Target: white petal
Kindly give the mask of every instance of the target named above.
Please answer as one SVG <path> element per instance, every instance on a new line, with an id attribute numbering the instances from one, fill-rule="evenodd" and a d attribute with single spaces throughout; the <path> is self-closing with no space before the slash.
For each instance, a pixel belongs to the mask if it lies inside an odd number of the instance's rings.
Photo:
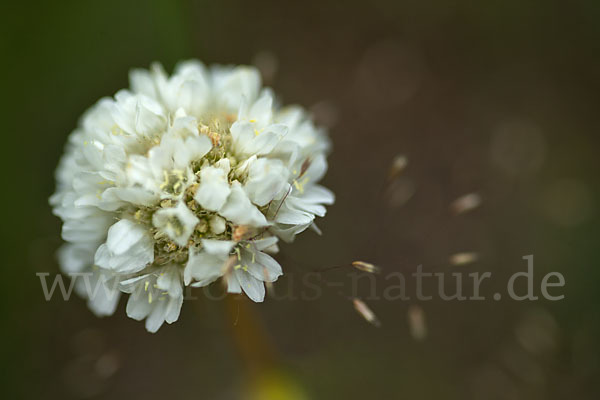
<path id="1" fill-rule="evenodd" d="M 126 170 L 127 178 L 132 185 L 138 185 L 152 192 L 157 191 L 158 187 L 155 181 L 155 177 L 150 166 L 150 160 L 146 157 L 139 155 L 130 155 Z"/>
<path id="2" fill-rule="evenodd" d="M 152 192 L 145 189 L 137 187 L 129 187 L 125 188 L 119 187 L 113 187 L 105 190 L 102 195 L 102 198 L 114 202 L 118 201 L 127 202 L 136 205 L 153 206 L 157 201 L 159 197 Z"/>
<path id="3" fill-rule="evenodd" d="M 227 278 L 227 292 L 230 293 L 234 293 L 238 294 L 242 292 L 242 290 L 237 278 L 233 274 Z"/>
<path id="4" fill-rule="evenodd" d="M 183 202 L 179 202 L 176 207 L 170 208 L 164 208 L 155 212 L 152 219 L 153 225 L 165 233 L 176 243 L 181 246 L 185 246 L 196 225 L 198 224 L 199 220 L 185 205 Z"/>
<path id="5" fill-rule="evenodd" d="M 203 136 L 194 136 L 187 138 L 180 148 L 174 154 L 175 167 L 181 169 L 186 169 L 192 161 L 199 160 L 211 150 L 212 146 L 210 139 L 206 136 L 202 135 Z"/>
<path id="6" fill-rule="evenodd" d="M 184 138 L 191 136 L 199 136 L 198 127 L 198 123 L 196 118 L 188 116 L 182 116 L 176 118 L 173 123 L 173 124 L 169 130 L 169 134 L 179 137 Z M 178 109 L 178 112 L 186 113 L 182 109 Z"/>
<path id="7" fill-rule="evenodd" d="M 263 206 L 270 202 L 283 188 L 287 183 L 288 176 L 289 172 L 281 160 L 272 160 L 261 158 L 249 165 L 248 177 L 244 186 L 245 191 L 252 202 L 260 206 Z"/>
<path id="8" fill-rule="evenodd" d="M 258 227 L 267 226 L 268 223 L 265 217 L 250 201 L 238 181 L 234 181 L 231 187 L 231 192 L 224 206 L 219 211 L 220 214 L 234 223 L 240 225 L 248 225 Z"/>
<path id="9" fill-rule="evenodd" d="M 212 211 L 217 211 L 222 207 L 230 193 L 231 189 L 227 180 L 227 174 L 223 169 L 209 166 L 206 166 L 200 172 L 200 184 L 194 198 L 202 207 Z"/>
<path id="10" fill-rule="evenodd" d="M 295 225 L 278 224 L 269 229 L 281 239 L 289 243 L 293 242 L 296 235 L 302 232 L 308 228 L 311 224 Z"/>
<path id="11" fill-rule="evenodd" d="M 215 215 L 210 218 L 209 223 L 210 228 L 213 233 L 217 235 L 222 233 L 225 231 L 226 227 L 226 223 L 225 219 L 222 218 L 217 215 Z"/>
<path id="12" fill-rule="evenodd" d="M 323 177 L 327 170 L 327 162 L 323 154 L 318 154 L 317 156 L 311 159 L 310 164 L 302 177 L 308 178 L 311 183 L 315 183 L 319 181 Z"/>
<path id="13" fill-rule="evenodd" d="M 57 255 L 62 271 L 66 273 L 81 272 L 85 269 L 93 264 L 94 260 L 95 246 L 85 245 L 78 245 L 66 243 L 60 247 Z"/>
<path id="14" fill-rule="evenodd" d="M 238 67 L 234 69 L 219 67 L 215 67 L 212 74 L 214 87 L 213 93 L 218 96 L 218 103 L 233 112 L 237 111 L 243 98 L 249 99 L 247 101 L 253 102 L 258 94 L 261 82 L 260 73 L 255 68 L 247 67 Z"/>
<path id="15" fill-rule="evenodd" d="M 147 229 L 141 225 L 126 219 L 123 219 L 112 225 L 108 231 L 108 235 L 106 243 L 109 251 L 116 255 L 119 255 L 124 253 L 137 244 L 147 233 Z"/>
<path id="16" fill-rule="evenodd" d="M 154 242 L 146 227 L 128 220 L 121 220 L 112 226 L 108 233 L 107 243 L 101 245 L 96 252 L 94 261 L 97 266 L 120 273 L 131 273 L 139 271 L 154 260 Z"/>
<path id="17" fill-rule="evenodd" d="M 279 211 L 275 219 L 276 223 L 295 225 L 299 225 L 310 224 L 314 219 L 314 215 L 310 213 L 298 210 L 288 208 L 285 204 Z"/>
<path id="18" fill-rule="evenodd" d="M 277 243 L 278 239 L 276 236 L 272 236 L 261 239 L 252 241 L 252 247 L 260 251 L 264 250 L 271 247 Z"/>
<path id="19" fill-rule="evenodd" d="M 135 69 L 130 71 L 129 76 L 130 86 L 133 92 L 143 94 L 149 97 L 156 98 L 156 90 L 154 80 L 148 70 L 140 69 Z"/>
<path id="20" fill-rule="evenodd" d="M 166 124 L 166 117 L 160 105 L 155 101 L 143 95 L 138 100 L 136 104 L 135 117 L 135 127 L 137 132 L 149 136 L 164 130 Z"/>
<path id="21" fill-rule="evenodd" d="M 101 245 L 96 252 L 95 257 L 95 264 L 103 268 L 111 270 L 117 273 L 124 274 L 134 273 L 142 270 L 149 264 L 153 262 L 154 256 L 153 244 L 150 238 L 150 241 L 144 241 L 135 246 L 131 251 L 118 255 L 112 254 L 105 243 Z"/>
<path id="22" fill-rule="evenodd" d="M 174 297 L 178 297 L 183 295 L 182 283 L 181 282 L 180 267 L 177 265 L 173 265 L 163 268 L 160 272 L 156 282 L 157 288 L 162 290 L 168 292 L 169 296 Z"/>
<path id="23" fill-rule="evenodd" d="M 193 280 L 199 281 L 193 286 L 204 286 L 211 283 L 220 277 L 224 273 L 223 268 L 235 243 L 234 241 L 212 240 L 205 240 L 202 240 L 202 250 L 199 252 L 195 250 L 190 251 L 189 259 L 184 272 L 184 282 L 187 286 Z"/>
<path id="24" fill-rule="evenodd" d="M 114 314 L 121 294 L 117 289 L 117 282 L 115 277 L 112 277 L 101 271 L 96 271 L 90 278 L 90 284 L 91 292 L 88 297 L 88 306 L 96 316 L 108 316 Z"/>
<path id="25" fill-rule="evenodd" d="M 231 251 L 236 242 L 231 241 L 208 239 L 203 239 L 202 242 L 203 250 L 211 254 L 220 255 L 228 255 Z"/>
<path id="26" fill-rule="evenodd" d="M 225 174 L 229 174 L 230 170 L 231 170 L 230 161 L 228 158 L 222 158 L 222 159 L 216 162 L 215 165 L 217 167 L 225 171 Z"/>
<path id="27" fill-rule="evenodd" d="M 335 195 L 328 189 L 322 186 L 318 185 L 312 185 L 307 187 L 303 194 L 300 196 L 304 201 L 312 203 L 316 203 L 325 204 L 329 205 L 334 203 L 335 199 Z"/>
<path id="28" fill-rule="evenodd" d="M 243 155 L 264 155 L 270 153 L 287 133 L 287 127 L 280 125 L 271 125 L 259 131 L 253 123 L 244 121 L 237 121 L 231 126 L 230 131 L 234 140 L 234 148 L 236 153 Z"/>
<path id="29" fill-rule="evenodd" d="M 247 173 L 251 164 L 257 160 L 257 156 L 255 155 L 250 156 L 250 157 L 240 164 L 235 168 L 235 172 L 236 176 L 240 176 Z"/>
<path id="30" fill-rule="evenodd" d="M 90 215 L 71 219 L 66 219 L 62 228 L 62 237 L 66 242 L 83 243 L 97 242 L 102 240 L 106 234 L 106 231 L 114 219 L 104 215 Z"/>
<path id="31" fill-rule="evenodd" d="M 269 282 L 273 282 L 277 280 L 283 273 L 281 266 L 274 258 L 267 254 L 262 252 L 258 252 L 255 257 L 256 263 L 264 267 L 263 276 L 263 281 Z"/>
<path id="32" fill-rule="evenodd" d="M 178 320 L 183 301 L 183 296 L 173 297 L 169 296 L 167 305 L 166 306 L 166 310 L 165 321 L 170 324 Z"/>
<path id="33" fill-rule="evenodd" d="M 227 260 L 227 255 L 220 255 L 210 254 L 206 252 L 197 253 L 191 252 L 184 273 L 184 283 L 188 286 L 192 280 L 198 281 L 193 286 L 205 286 L 213 282 L 223 275 L 223 267 Z"/>
<path id="34" fill-rule="evenodd" d="M 239 284 L 248 297 L 255 302 L 263 302 L 265 293 L 264 283 L 260 280 L 258 280 L 248 273 L 242 270 L 243 269 L 239 269 L 232 272 L 237 279 Z"/>
<path id="35" fill-rule="evenodd" d="M 152 304 L 149 303 L 147 297 L 134 294 L 131 294 L 129 298 L 127 303 L 126 310 L 127 316 L 133 319 L 140 321 L 147 317 L 152 309 Z"/>
<path id="36" fill-rule="evenodd" d="M 255 278 L 261 281 L 268 282 L 273 282 L 277 280 L 277 278 L 283 274 L 281 267 L 277 261 L 270 256 L 262 252 L 253 250 L 251 247 L 250 249 L 244 251 L 242 262 L 247 266 L 248 272 Z"/>
<path id="37" fill-rule="evenodd" d="M 262 128 L 271 123 L 272 117 L 272 108 L 273 100 L 272 95 L 270 91 L 266 91 L 251 107 L 248 114 L 248 118 L 252 120 L 256 123 L 259 128 Z"/>
<path id="38" fill-rule="evenodd" d="M 148 316 L 146 318 L 145 326 L 147 331 L 151 333 L 155 333 L 164 324 L 167 313 L 167 301 L 163 299 L 162 301 L 156 300 L 155 301 Z"/>

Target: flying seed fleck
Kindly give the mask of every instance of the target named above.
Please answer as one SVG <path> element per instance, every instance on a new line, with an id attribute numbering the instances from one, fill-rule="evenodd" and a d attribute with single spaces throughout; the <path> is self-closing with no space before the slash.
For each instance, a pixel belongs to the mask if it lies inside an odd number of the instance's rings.
<path id="1" fill-rule="evenodd" d="M 381 326 L 380 322 L 372 310 L 361 300 L 357 298 L 353 298 L 353 304 L 356 311 L 368 322 L 373 325 L 377 327 Z"/>
<path id="2" fill-rule="evenodd" d="M 407 316 L 410 333 L 412 337 L 416 340 L 421 341 L 425 339 L 427 335 L 427 329 L 425 319 L 425 314 L 421 306 L 415 305 L 409 306 Z"/>
<path id="3" fill-rule="evenodd" d="M 472 210 L 476 208 L 481 204 L 482 200 L 480 195 L 476 193 L 469 193 L 458 198 L 453 202 L 450 207 L 453 212 L 458 215 Z"/>
<path id="4" fill-rule="evenodd" d="M 478 260 L 478 254 L 474 252 L 460 252 L 462 253 L 457 253 L 452 255 L 449 257 L 449 261 L 451 265 L 456 266 L 464 265 L 472 263 Z"/>
<path id="5" fill-rule="evenodd" d="M 361 271 L 367 272 L 370 273 L 379 273 L 381 272 L 381 268 L 370 263 L 365 262 L 361 261 L 353 261 L 352 264 L 353 267 Z"/>
<path id="6" fill-rule="evenodd" d="M 388 179 L 391 180 L 393 179 L 403 172 L 406 167 L 407 167 L 408 163 L 408 158 L 404 155 L 398 155 L 396 156 L 395 156 L 390 167 L 388 174 Z"/>

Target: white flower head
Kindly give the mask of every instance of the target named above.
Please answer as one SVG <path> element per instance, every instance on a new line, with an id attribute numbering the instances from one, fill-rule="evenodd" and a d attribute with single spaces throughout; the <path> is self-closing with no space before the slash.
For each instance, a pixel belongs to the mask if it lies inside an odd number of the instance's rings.
<path id="1" fill-rule="evenodd" d="M 258 71 L 251 67 L 205 66 L 196 60 L 178 64 L 173 75 L 169 77 L 160 65 L 153 65 L 150 70 L 137 69 L 130 73 L 130 89 L 120 91 L 112 98 L 104 98 L 84 114 L 77 129 L 72 133 L 56 173 L 57 190 L 50 200 L 54 213 L 63 220 L 62 236 L 66 242 L 58 255 L 64 272 L 89 272 L 101 290 L 91 292 L 78 284 L 76 291 L 87 298 L 90 307 L 98 316 L 114 313 L 120 293 L 130 293 L 126 313 L 136 320 L 146 319 L 146 329 L 154 333 L 164 322 L 171 323 L 178 319 L 185 286 L 205 286 L 221 278 L 230 293 L 243 293 L 256 302 L 264 301 L 266 282 L 274 282 L 282 273 L 281 267 L 271 255 L 277 252 L 279 238 L 290 243 L 297 234 L 314 225 L 315 217 L 325 216 L 325 205 L 334 203 L 333 194 L 318 183 L 327 170 L 326 155 L 330 144 L 325 132 L 315 126 L 300 106 L 280 108 L 269 88 L 262 88 Z"/>

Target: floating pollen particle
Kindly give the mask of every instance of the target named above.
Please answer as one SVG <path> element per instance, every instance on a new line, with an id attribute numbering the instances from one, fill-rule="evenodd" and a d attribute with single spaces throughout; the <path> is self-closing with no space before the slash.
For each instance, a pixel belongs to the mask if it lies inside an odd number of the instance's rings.
<path id="1" fill-rule="evenodd" d="M 381 272 L 381 268 L 370 263 L 365 262 L 361 261 L 353 261 L 352 264 L 353 267 L 361 271 L 367 272 L 370 273 L 379 273 Z"/>
<path id="2" fill-rule="evenodd" d="M 408 307 L 407 317 L 408 323 L 411 336 L 416 340 L 420 341 L 425 339 L 427 335 L 427 329 L 425 319 L 425 314 L 421 306 L 416 305 L 412 305 Z"/>
<path id="3" fill-rule="evenodd" d="M 379 320 L 372 310 L 361 300 L 357 298 L 353 298 L 353 304 L 356 311 L 368 322 L 373 325 L 377 327 L 382 326 Z"/>
<path id="4" fill-rule="evenodd" d="M 449 257 L 449 261 L 451 265 L 456 266 L 464 265 L 472 263 L 478 260 L 478 254 L 474 252 L 460 252 L 462 253 L 457 253 L 452 255 Z"/>
<path id="5" fill-rule="evenodd" d="M 453 201 L 450 207 L 453 212 L 458 215 L 472 210 L 476 208 L 481 204 L 482 200 L 480 195 L 476 193 L 470 193 L 460 197 Z"/>

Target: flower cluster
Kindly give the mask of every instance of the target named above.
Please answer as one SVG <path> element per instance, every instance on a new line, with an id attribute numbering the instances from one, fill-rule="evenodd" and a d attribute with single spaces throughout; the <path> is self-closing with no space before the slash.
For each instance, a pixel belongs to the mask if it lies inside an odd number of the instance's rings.
<path id="1" fill-rule="evenodd" d="M 91 291 L 77 282 L 76 291 L 88 299 L 88 306 L 98 315 L 113 314 L 121 293 L 130 293 L 126 309 L 128 316 L 137 320 L 146 319 L 146 328 L 153 333 L 165 322 L 177 321 L 183 300 L 183 286 L 205 286 L 221 278 L 230 293 L 244 293 L 255 302 L 263 301 L 265 293 L 264 282 L 274 282 L 282 273 L 281 267 L 270 254 L 278 253 L 278 239 L 288 242 L 310 226 L 318 231 L 313 219 L 326 213 L 324 205 L 333 204 L 334 196 L 329 190 L 317 184 L 327 170 L 325 155 L 330 145 L 325 132 L 316 127 L 301 107 L 279 107 L 270 89 L 262 88 L 258 71 L 250 67 L 205 66 L 196 60 L 179 64 L 171 77 L 167 76 L 160 65 L 153 65 L 150 70 L 133 70 L 130 75 L 130 89 L 120 91 L 112 98 L 104 98 L 84 114 L 77 129 L 72 133 L 56 173 L 57 190 L 50 200 L 54 213 L 63 220 L 62 237 L 66 242 L 59 251 L 59 261 L 63 272 L 90 273 L 96 289 Z"/>

